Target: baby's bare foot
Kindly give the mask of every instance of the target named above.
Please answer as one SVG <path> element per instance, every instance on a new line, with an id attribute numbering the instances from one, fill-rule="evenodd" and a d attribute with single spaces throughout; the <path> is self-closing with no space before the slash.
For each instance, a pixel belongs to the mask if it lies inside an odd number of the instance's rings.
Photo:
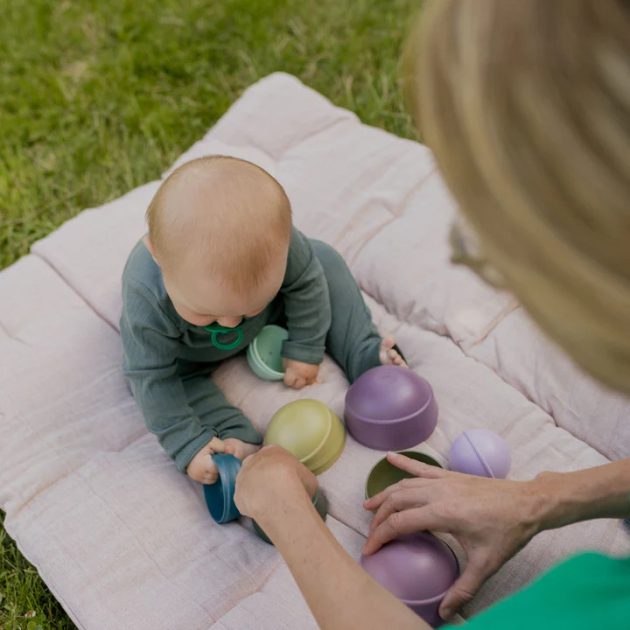
<path id="1" fill-rule="evenodd" d="M 395 340 L 391 337 L 387 337 L 383 339 L 380 347 L 379 358 L 382 365 L 395 365 L 403 367 L 408 367 L 405 361 L 398 351 L 394 348 Z"/>
<path id="2" fill-rule="evenodd" d="M 225 448 L 225 452 L 229 453 L 242 460 L 243 460 L 250 455 L 256 452 L 260 449 L 260 445 L 247 443 L 235 438 L 227 438 L 223 440 Z"/>

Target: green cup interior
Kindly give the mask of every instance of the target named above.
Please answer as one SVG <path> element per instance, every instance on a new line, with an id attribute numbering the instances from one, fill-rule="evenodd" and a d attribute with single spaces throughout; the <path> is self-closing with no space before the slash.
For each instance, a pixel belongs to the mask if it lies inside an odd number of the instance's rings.
<path id="1" fill-rule="evenodd" d="M 281 327 L 273 325 L 269 325 L 264 327 L 253 341 L 255 358 L 259 360 L 268 368 L 274 372 L 283 374 L 284 370 L 282 355 L 282 349 L 283 343 L 288 337 L 288 331 Z"/>
<path id="2" fill-rule="evenodd" d="M 413 477 L 413 475 L 397 468 L 391 464 L 386 458 L 382 458 L 372 469 L 367 479 L 365 491 L 366 498 L 371 498 L 386 488 L 404 479 Z M 403 451 L 399 453 L 423 463 L 439 467 L 442 467 L 436 460 L 427 454 L 415 451 Z"/>
<path id="3" fill-rule="evenodd" d="M 260 378 L 266 380 L 283 380 L 284 372 L 277 372 L 267 367 L 253 350 L 253 345 L 250 345 L 247 354 L 247 359 L 250 367 L 255 374 Z"/>

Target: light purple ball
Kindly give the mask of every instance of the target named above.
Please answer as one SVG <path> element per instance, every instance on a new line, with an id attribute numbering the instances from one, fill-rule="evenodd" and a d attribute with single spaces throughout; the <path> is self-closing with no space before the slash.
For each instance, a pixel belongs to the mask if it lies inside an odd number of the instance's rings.
<path id="1" fill-rule="evenodd" d="M 440 604 L 446 592 L 459 576 L 459 568 L 457 560 L 451 549 L 444 542 L 427 532 L 419 532 L 414 534 L 403 536 L 387 544 L 374 554 L 362 557 L 360 562 L 363 567 L 375 580 L 401 600 L 432 626 L 438 626 L 441 622 L 438 612 Z"/>
<path id="2" fill-rule="evenodd" d="M 503 438 L 494 432 L 484 428 L 465 430 L 455 441 L 451 447 L 448 458 L 448 465 L 450 470 L 480 476 L 503 479 L 507 476 L 511 465 L 511 458 L 509 446 Z"/>

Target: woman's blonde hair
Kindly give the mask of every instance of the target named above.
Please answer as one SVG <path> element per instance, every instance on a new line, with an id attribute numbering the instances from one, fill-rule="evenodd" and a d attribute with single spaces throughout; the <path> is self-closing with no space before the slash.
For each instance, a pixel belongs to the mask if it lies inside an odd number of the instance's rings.
<path id="1" fill-rule="evenodd" d="M 408 42 L 406 54 L 406 89 L 423 138 L 435 153 L 442 174 L 476 233 L 485 256 L 495 266 L 535 320 L 588 372 L 618 390 L 630 392 L 630 5 L 627 0 L 434 0 Z"/>

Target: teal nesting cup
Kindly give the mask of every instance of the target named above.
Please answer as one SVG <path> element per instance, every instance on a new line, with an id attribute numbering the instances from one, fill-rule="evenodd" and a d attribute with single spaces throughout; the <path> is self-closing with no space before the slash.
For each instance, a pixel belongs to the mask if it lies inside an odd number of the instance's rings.
<path id="1" fill-rule="evenodd" d="M 239 459 L 230 454 L 224 454 L 218 453 L 211 456 L 217 468 L 219 477 L 217 481 L 213 484 L 204 484 L 203 488 L 204 492 L 204 496 L 208 509 L 213 519 L 219 524 L 223 524 L 239 518 L 240 514 L 234 502 L 234 496 L 236 479 L 242 463 Z"/>
<path id="2" fill-rule="evenodd" d="M 284 370 L 282 352 L 283 343 L 289 336 L 287 330 L 277 325 L 266 325 L 248 346 L 247 355 L 247 359 L 251 370 L 261 379 L 271 381 L 279 381 L 284 379 Z"/>

